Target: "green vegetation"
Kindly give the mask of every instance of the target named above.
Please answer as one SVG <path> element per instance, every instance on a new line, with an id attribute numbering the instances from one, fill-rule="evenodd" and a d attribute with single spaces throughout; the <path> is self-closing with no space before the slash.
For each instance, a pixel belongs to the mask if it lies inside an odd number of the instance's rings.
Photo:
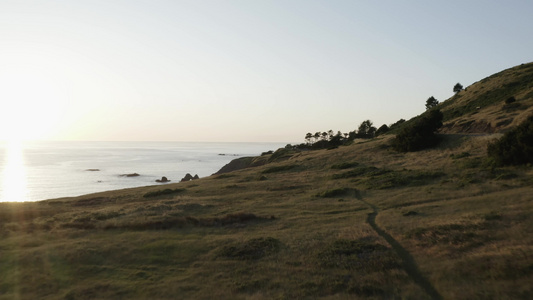
<path id="1" fill-rule="evenodd" d="M 426 104 L 426 110 L 429 110 L 435 108 L 439 103 L 438 99 L 437 101 L 432 95 L 431 97 L 427 99 Z"/>
<path id="2" fill-rule="evenodd" d="M 453 88 L 453 92 L 456 93 L 457 93 L 463 90 L 463 86 L 459 83 L 457 83 Z"/>
<path id="3" fill-rule="evenodd" d="M 510 97 L 505 100 L 505 104 L 508 105 L 516 102 L 516 100 L 514 96 L 512 96 Z"/>
<path id="4" fill-rule="evenodd" d="M 397 135 L 392 144 L 395 150 L 402 152 L 408 152 L 421 150 L 427 148 L 432 147 L 438 144 L 439 139 L 435 133 L 435 131 L 441 127 L 443 115 L 439 110 L 435 109 L 430 111 L 417 120 L 402 129 Z"/>
<path id="5" fill-rule="evenodd" d="M 390 127 L 385 124 L 384 124 L 378 128 L 375 135 L 377 136 L 387 133 L 390 129 Z"/>
<path id="6" fill-rule="evenodd" d="M 300 149 L 311 149 L 315 150 L 320 149 L 331 149 L 343 145 L 347 145 L 356 139 L 368 139 L 373 138 L 378 135 L 377 132 L 378 131 L 371 120 L 365 120 L 359 125 L 358 129 L 347 133 L 342 133 L 338 130 L 335 134 L 332 129 L 326 132 L 307 133 L 305 137 L 306 143 L 290 147 Z M 385 133 L 389 128 L 385 125 L 379 128 L 381 129 L 380 134 Z"/>
<path id="7" fill-rule="evenodd" d="M 500 139 L 495 142 L 488 145 L 487 151 L 489 156 L 494 160 L 497 165 L 517 165 L 530 163 L 533 164 L 533 115 L 514 129 L 508 132 Z"/>

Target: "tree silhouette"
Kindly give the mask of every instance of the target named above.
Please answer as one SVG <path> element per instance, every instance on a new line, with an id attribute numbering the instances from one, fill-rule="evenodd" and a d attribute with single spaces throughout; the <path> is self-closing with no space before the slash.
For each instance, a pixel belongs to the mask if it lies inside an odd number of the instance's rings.
<path id="1" fill-rule="evenodd" d="M 439 138 L 435 133 L 442 125 L 443 114 L 439 109 L 434 109 L 429 111 L 408 126 L 401 129 L 392 142 L 393 147 L 398 151 L 403 152 L 417 151 L 426 148 L 435 146 L 439 142 Z"/>
<path id="2" fill-rule="evenodd" d="M 454 86 L 453 91 L 455 93 L 457 93 L 461 91 L 462 89 L 463 91 L 463 86 L 459 83 L 458 83 Z"/>
<path id="3" fill-rule="evenodd" d="M 358 129 L 357 136 L 360 138 L 370 138 L 374 137 L 374 135 L 377 129 L 373 126 L 373 124 L 371 120 L 366 120 L 361 123 Z"/>
<path id="4" fill-rule="evenodd" d="M 428 110 L 435 107 L 439 104 L 439 101 L 432 96 L 431 97 L 427 99 L 426 104 L 426 110 Z"/>
<path id="5" fill-rule="evenodd" d="M 321 136 L 322 134 L 322 140 L 327 140 L 328 134 L 327 132 L 322 132 Z"/>
<path id="6" fill-rule="evenodd" d="M 306 140 L 308 144 L 312 144 L 311 140 L 313 139 L 313 134 L 309 133 L 307 133 L 305 137 L 305 141 Z"/>
<path id="7" fill-rule="evenodd" d="M 334 134 L 333 130 L 330 130 L 327 132 L 328 134 L 327 140 L 331 140 L 331 138 L 332 138 Z"/>
<path id="8" fill-rule="evenodd" d="M 320 132 L 316 132 L 314 135 L 315 142 L 316 142 L 320 139 L 321 133 Z"/>

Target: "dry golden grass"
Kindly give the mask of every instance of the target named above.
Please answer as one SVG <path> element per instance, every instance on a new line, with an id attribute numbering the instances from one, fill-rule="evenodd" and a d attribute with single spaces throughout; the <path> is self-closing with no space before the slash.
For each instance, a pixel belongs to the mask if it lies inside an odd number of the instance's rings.
<path id="1" fill-rule="evenodd" d="M 533 63 L 528 63 L 505 70 L 472 84 L 465 89 L 441 104 L 440 106 L 445 115 L 449 114 L 453 111 L 460 112 L 464 112 L 460 116 L 446 122 L 442 132 L 451 133 L 459 133 L 463 132 L 478 133 L 503 132 L 521 123 L 529 116 L 533 114 L 533 70 Z M 511 105 L 506 105 L 504 101 L 513 96 L 517 101 Z M 489 127 L 483 125 L 489 123 Z"/>
<path id="2" fill-rule="evenodd" d="M 414 153 L 396 153 L 388 146 L 393 136 L 384 136 L 368 141 L 359 140 L 350 145 L 331 150 L 293 152 L 269 164 L 188 182 L 113 191 L 72 198 L 55 199 L 33 203 L 0 203 L 0 299 L 362 299 L 533 299 L 533 170 L 531 166 L 496 168 L 487 163 L 486 145 L 500 134 L 472 135 L 456 133 L 443 135 L 439 147 Z M 498 118 L 514 118 L 509 127 L 532 108 L 530 86 L 515 96 L 527 108 L 523 111 L 499 112 L 500 103 L 490 106 L 454 121 L 485 120 L 492 122 Z M 509 83 L 501 74 L 470 86 L 467 92 L 462 92 L 455 105 L 467 103 L 483 90 L 500 87 Z M 524 72 L 521 68 L 507 72 Z"/>
<path id="3" fill-rule="evenodd" d="M 439 148 L 416 153 L 398 154 L 388 148 L 389 137 L 329 150 L 300 152 L 281 162 L 184 183 L 167 184 L 164 188 L 185 190 L 146 198 L 145 194 L 162 187 L 147 187 L 32 203 L 0 204 L 1 217 L 0 226 L 0 298 L 85 299 L 102 298 L 125 299 L 172 299 L 176 298 L 269 299 L 274 298 L 377 299 L 396 297 L 411 299 L 432 299 L 427 287 L 405 269 L 406 258 L 368 224 L 368 214 L 376 210 L 375 223 L 406 250 L 420 275 L 443 299 L 526 298 L 532 296 L 533 258 L 531 167 L 522 167 L 491 170 L 483 166 L 485 137 L 451 135 Z M 352 162 L 388 172 L 334 179 L 334 174 L 341 174 L 351 169 L 338 169 L 331 166 Z M 420 179 L 412 176 L 437 170 L 445 175 Z M 413 182 L 395 181 L 408 174 Z M 372 182 L 385 182 L 393 184 L 387 188 Z M 342 191 L 329 197 L 325 191 Z M 498 180 L 499 174 L 513 174 Z"/>

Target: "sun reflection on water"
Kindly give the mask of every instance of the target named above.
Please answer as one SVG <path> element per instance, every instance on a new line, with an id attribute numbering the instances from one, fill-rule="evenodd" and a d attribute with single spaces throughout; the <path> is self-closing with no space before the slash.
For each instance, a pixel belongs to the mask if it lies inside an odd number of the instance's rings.
<path id="1" fill-rule="evenodd" d="M 11 141 L 7 143 L 4 155 L 2 182 L 2 192 L 0 195 L 0 202 L 17 202 L 28 201 L 27 196 L 26 173 L 22 151 L 22 146 L 20 142 L 15 141 Z"/>

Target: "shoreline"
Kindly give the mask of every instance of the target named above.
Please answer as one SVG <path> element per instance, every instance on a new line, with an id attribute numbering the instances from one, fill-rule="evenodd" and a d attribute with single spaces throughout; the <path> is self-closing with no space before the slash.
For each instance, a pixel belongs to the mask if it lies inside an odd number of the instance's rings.
<path id="1" fill-rule="evenodd" d="M 17 149 L 18 153 L 14 164 L 12 158 L 7 158 L 4 162 L 0 162 L 0 175 L 10 180 L 9 185 L 4 178 L 4 185 L 0 185 L 0 202 L 31 202 L 70 197 L 77 197 L 88 194 L 154 185 L 164 176 L 173 183 L 178 182 L 188 173 L 203 178 L 219 172 L 221 168 L 235 159 L 261 153 L 281 146 L 281 144 L 261 143 L 222 143 L 210 142 L 200 143 L 166 142 L 162 143 L 150 142 L 121 142 L 117 143 L 103 142 L 61 142 L 57 145 L 53 142 L 44 142 Z M 44 144 L 43 148 L 34 146 Z M 8 161 L 11 167 L 7 169 Z"/>

